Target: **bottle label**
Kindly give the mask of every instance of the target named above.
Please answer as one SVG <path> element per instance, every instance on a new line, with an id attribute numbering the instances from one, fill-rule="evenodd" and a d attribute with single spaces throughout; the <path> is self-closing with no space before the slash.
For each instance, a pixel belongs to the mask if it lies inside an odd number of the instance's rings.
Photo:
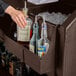
<path id="1" fill-rule="evenodd" d="M 29 41 L 30 39 L 30 29 L 31 27 L 29 25 L 29 21 L 26 26 L 24 27 L 26 28 L 22 28 L 18 27 L 17 30 L 17 40 L 20 41 Z"/>
<path id="2" fill-rule="evenodd" d="M 34 45 L 29 44 L 31 45 L 28 47 L 30 47 L 30 51 L 34 53 Z"/>
<path id="3" fill-rule="evenodd" d="M 45 45 L 40 45 L 38 48 L 38 56 L 42 57 L 43 55 L 44 57 L 45 52 L 46 54 L 49 48 L 49 44 L 47 43 L 43 44 Z"/>
<path id="4" fill-rule="evenodd" d="M 44 44 L 43 46 L 39 46 L 38 49 L 38 56 L 42 57 L 42 55 L 43 57 L 46 51 L 46 46 Z"/>
<path id="5" fill-rule="evenodd" d="M 46 46 L 42 45 L 44 46 L 39 46 L 38 48 L 38 52 L 46 52 Z"/>

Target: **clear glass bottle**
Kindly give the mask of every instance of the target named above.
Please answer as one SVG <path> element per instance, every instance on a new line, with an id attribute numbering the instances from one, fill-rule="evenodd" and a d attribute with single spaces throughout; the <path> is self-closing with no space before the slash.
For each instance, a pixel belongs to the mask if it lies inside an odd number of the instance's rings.
<path id="1" fill-rule="evenodd" d="M 49 46 L 49 41 L 47 37 L 47 25 L 45 21 L 45 17 L 43 17 L 43 21 L 41 31 L 41 37 L 39 41 L 38 39 L 38 56 L 42 57 L 48 50 Z"/>
<path id="2" fill-rule="evenodd" d="M 39 52 L 37 50 L 38 46 L 39 34 L 39 30 L 38 32 L 39 28 L 37 20 L 37 16 L 35 16 L 35 21 L 33 27 L 33 35 L 30 41 L 30 46 L 29 44 L 30 51 L 31 51 L 36 54 Z"/>
<path id="3" fill-rule="evenodd" d="M 30 33 L 32 22 L 33 21 L 29 18 L 26 18 L 27 23 L 25 27 L 23 28 L 22 28 L 18 26 L 17 27 L 17 41 L 24 43 L 25 42 L 29 42 L 30 40 Z M 25 7 L 23 8 L 23 12 L 26 17 L 27 14 L 28 9 L 26 7 L 26 0 L 25 2 Z"/>

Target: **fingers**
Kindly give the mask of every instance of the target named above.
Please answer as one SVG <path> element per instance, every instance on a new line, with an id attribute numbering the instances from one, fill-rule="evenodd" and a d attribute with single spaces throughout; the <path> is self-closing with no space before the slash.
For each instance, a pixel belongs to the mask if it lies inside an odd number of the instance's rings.
<path id="1" fill-rule="evenodd" d="M 22 24 L 24 28 L 26 24 L 27 24 L 26 19 L 22 13 L 18 16 L 20 21 Z"/>
<path id="2" fill-rule="evenodd" d="M 17 18 L 16 18 L 19 25 L 20 23 L 19 27 L 20 26 L 24 28 L 26 24 L 27 23 L 25 18 L 22 12 L 19 11 L 18 15 L 17 13 Z"/>
<path id="3" fill-rule="evenodd" d="M 24 28 L 25 27 L 27 23 L 25 18 L 22 12 L 18 11 L 14 14 L 12 14 L 12 18 L 16 23 L 16 24 L 22 28 Z"/>
<path id="4" fill-rule="evenodd" d="M 23 21 L 23 17 L 22 19 L 21 15 L 18 15 L 16 18 L 18 23 L 20 24 L 18 25 L 24 28 L 26 24 L 25 19 Z"/>
<path id="5" fill-rule="evenodd" d="M 16 21 L 17 25 L 21 27 L 22 28 L 24 28 L 24 26 L 21 21 L 20 21 L 18 17 L 16 17 Z"/>
<path id="6" fill-rule="evenodd" d="M 18 17 L 14 16 L 12 16 L 12 18 L 15 23 L 22 28 L 23 28 L 22 25 L 19 20 Z"/>

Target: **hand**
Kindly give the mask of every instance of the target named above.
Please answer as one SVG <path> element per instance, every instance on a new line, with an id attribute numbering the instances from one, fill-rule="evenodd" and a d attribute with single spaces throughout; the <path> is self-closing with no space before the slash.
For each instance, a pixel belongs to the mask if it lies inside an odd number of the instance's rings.
<path id="1" fill-rule="evenodd" d="M 15 23 L 19 26 L 23 28 L 23 26 L 24 28 L 26 24 L 26 20 L 24 15 L 23 12 L 22 12 L 18 10 L 17 10 L 11 6 L 8 6 L 6 10 L 5 9 L 5 13 L 9 14 Z"/>

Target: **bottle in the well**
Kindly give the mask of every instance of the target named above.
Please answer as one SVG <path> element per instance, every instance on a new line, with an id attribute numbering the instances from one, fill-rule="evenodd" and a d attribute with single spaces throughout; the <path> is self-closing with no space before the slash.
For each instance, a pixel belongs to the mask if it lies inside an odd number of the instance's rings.
<path id="1" fill-rule="evenodd" d="M 36 54 L 38 53 L 38 49 L 37 51 L 38 45 L 39 36 L 39 32 L 38 29 L 39 31 L 39 26 L 37 20 L 37 14 L 35 17 L 35 21 L 33 25 L 33 35 L 30 41 L 30 46 L 29 44 L 30 51 L 31 51 Z"/>
<path id="2" fill-rule="evenodd" d="M 38 56 L 42 57 L 45 53 L 46 54 L 49 48 L 49 41 L 47 37 L 47 25 L 45 21 L 45 17 L 43 15 L 43 21 L 41 27 L 41 37 L 39 41 L 38 39 Z"/>

